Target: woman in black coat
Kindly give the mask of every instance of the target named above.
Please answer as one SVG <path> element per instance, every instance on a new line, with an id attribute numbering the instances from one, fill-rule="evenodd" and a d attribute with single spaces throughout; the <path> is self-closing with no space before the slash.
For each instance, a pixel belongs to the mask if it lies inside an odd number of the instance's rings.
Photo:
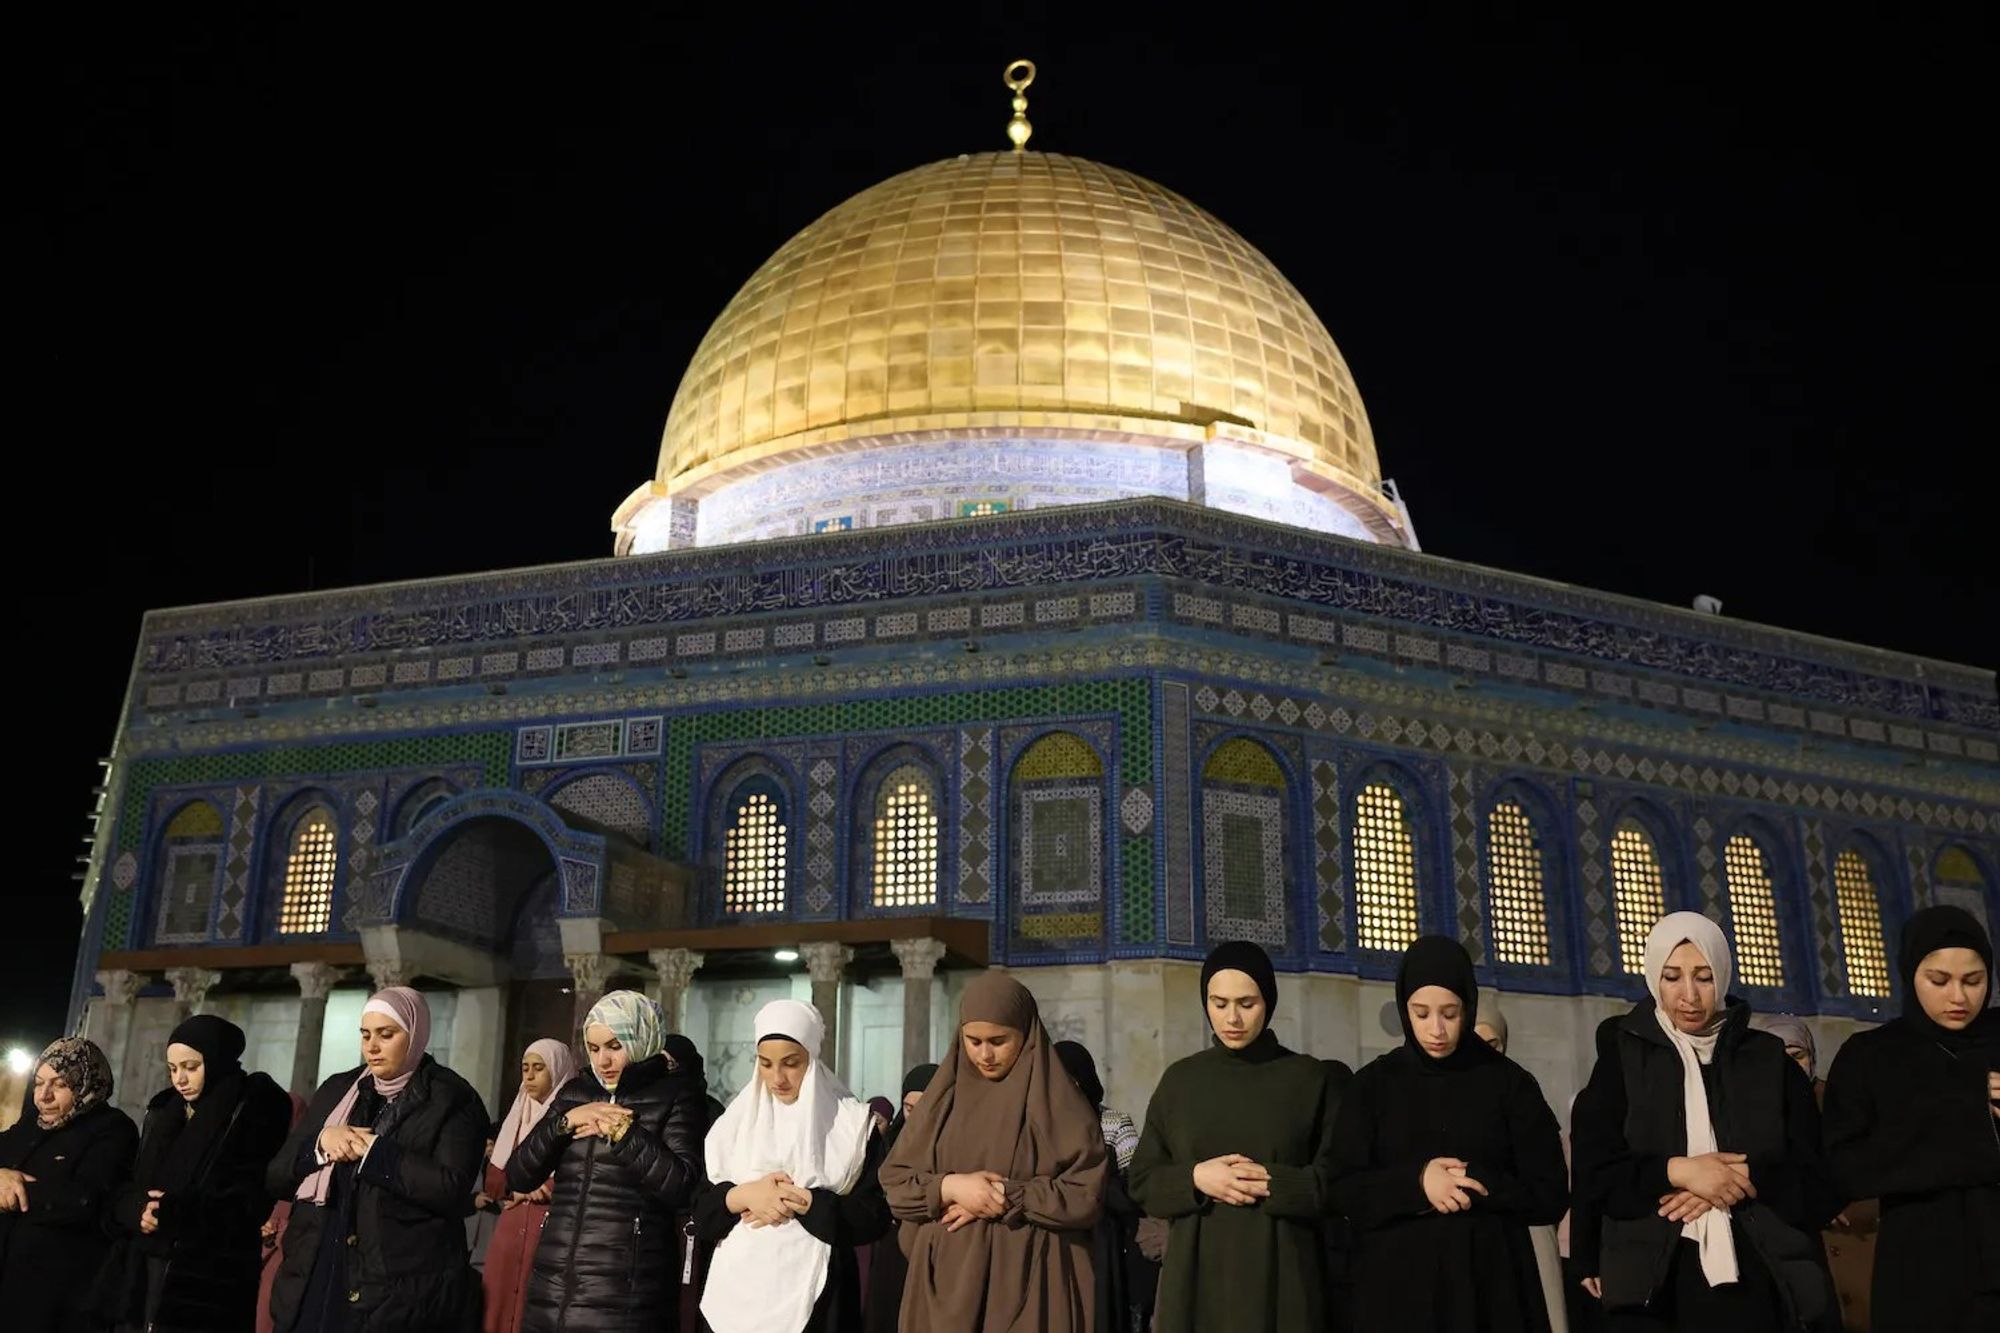
<path id="1" fill-rule="evenodd" d="M 533 1264 L 523 1328 L 526 1333 L 658 1333 L 678 1326 L 681 1238 L 675 1215 L 689 1206 L 702 1185 L 702 1144 L 707 1122 L 704 1080 L 671 1073 L 661 1052 L 661 1022 L 657 1004 L 633 991 L 613 991 L 589 1011 L 584 1030 L 588 1066 L 557 1093 L 554 1103 L 508 1161 L 509 1188 L 525 1193 L 554 1175 L 553 1195 Z"/>
<path id="2" fill-rule="evenodd" d="M 1545 1333 L 1550 1323 L 1528 1228 L 1560 1220 L 1568 1188 L 1558 1125 L 1533 1077 L 1474 1034 L 1478 995 L 1470 956 L 1456 940 L 1429 935 L 1412 943 L 1401 961 L 1395 988 L 1406 1042 L 1358 1071 L 1341 1100 L 1334 1135 L 1336 1161 L 1332 1198 L 1351 1223 L 1355 1257 L 1351 1270 L 1354 1327 L 1438 1333 Z"/>
<path id="3" fill-rule="evenodd" d="M 10 1333 L 54 1333 L 87 1327 L 82 1312 L 96 1271 L 108 1246 L 99 1221 L 106 1198 L 130 1171 L 139 1136 L 130 1118 L 108 1104 L 113 1088 L 112 1072 L 100 1048 L 85 1038 L 64 1038 L 50 1044 L 42 1053 L 20 1121 L 0 1134 L 0 1321 Z"/>
<path id="4" fill-rule="evenodd" d="M 1697 1329 L 1705 1333 L 1773 1333 L 1777 1330 L 1839 1328 L 1839 1316 L 1817 1234 L 1837 1209 L 1821 1148 L 1817 1107 L 1808 1080 L 1775 1036 L 1750 1029 L 1748 1006 L 1726 997 L 1732 958 L 1719 926 L 1694 912 L 1675 912 L 1661 919 L 1646 940 L 1645 965 L 1650 994 L 1627 1013 L 1599 1025 L 1597 1065 L 1573 1109 L 1576 1215 L 1595 1223 L 1597 1255 L 1574 1254 L 1585 1278 L 1598 1278 L 1609 1329 Z"/>
<path id="5" fill-rule="evenodd" d="M 1882 1200 L 1870 1307 L 1875 1328 L 1952 1332 L 2000 1327 L 2000 1098 L 2000 1013 L 1990 1007 L 1992 947 L 1984 928 L 1962 908 L 1939 906 L 1914 913 L 1903 930 L 1899 959 L 1903 988 L 1903 1015 L 1887 1025 L 1849 1037 L 1834 1061 L 1826 1087 L 1824 1129 L 1835 1181 L 1845 1197 Z"/>
<path id="6" fill-rule="evenodd" d="M 253 1328 L 260 1273 L 261 1226 L 270 1209 L 263 1182 L 266 1167 L 287 1136 L 291 1115 L 290 1097 L 263 1073 L 245 1073 L 239 1061 L 246 1044 L 243 1030 L 219 1017 L 203 1015 L 190 1018 L 172 1032 L 166 1052 L 170 1085 L 149 1101 L 134 1176 L 112 1198 L 105 1222 L 116 1243 L 96 1292 L 100 1312 L 117 1327 L 154 1333 L 245 1333 Z"/>
<path id="7" fill-rule="evenodd" d="M 477 1326 L 479 1283 L 468 1262 L 465 1221 L 484 1157 L 488 1118 L 480 1098 L 466 1081 L 424 1053 L 431 1032 L 428 1005 L 414 989 L 393 986 L 372 996 L 361 1013 L 362 1068 L 336 1075 L 321 1086 L 266 1173 L 271 1195 L 293 1200 L 280 1269 L 272 1288 L 270 1311 L 276 1333 L 456 1333 Z"/>
<path id="8" fill-rule="evenodd" d="M 909 1265 L 895 1230 L 891 1231 L 871 1246 L 864 1309 L 865 1333 L 896 1333 L 900 1319 L 900 1308 Z M 901 1100 L 889 1128 L 881 1135 L 879 1158 L 885 1161 L 938 1070 L 937 1064 L 925 1063 L 907 1071 L 901 1090 Z"/>
<path id="9" fill-rule="evenodd" d="M 1116 1144 L 1107 1132 L 1106 1145 L 1112 1157 L 1104 1191 L 1103 1210 L 1092 1232 L 1092 1252 L 1094 1272 L 1095 1329 L 1122 1330 L 1130 1324 L 1133 1302 L 1126 1259 L 1128 1247 L 1134 1246 L 1141 1211 L 1128 1190 L 1126 1172 L 1117 1162 Z M 1103 1123 L 1104 1090 L 1091 1053 L 1080 1042 L 1060 1041 L 1053 1048 L 1061 1065 Z"/>

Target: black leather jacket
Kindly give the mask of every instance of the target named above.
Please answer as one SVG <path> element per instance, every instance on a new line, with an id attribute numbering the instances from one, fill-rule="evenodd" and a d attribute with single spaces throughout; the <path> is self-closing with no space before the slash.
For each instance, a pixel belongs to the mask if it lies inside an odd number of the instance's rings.
<path id="1" fill-rule="evenodd" d="M 554 1174 L 553 1193 L 531 1274 L 524 1327 L 534 1333 L 623 1333 L 671 1327 L 679 1299 L 681 1240 L 678 1218 L 703 1186 L 703 1142 L 708 1121 L 703 1078 L 669 1073 L 663 1057 L 657 1055 L 626 1068 L 614 1097 L 588 1069 L 556 1093 L 554 1103 L 508 1160 L 509 1188 L 526 1193 Z M 613 1100 L 634 1112 L 634 1122 L 619 1141 L 568 1136 L 567 1113 L 578 1105 Z"/>

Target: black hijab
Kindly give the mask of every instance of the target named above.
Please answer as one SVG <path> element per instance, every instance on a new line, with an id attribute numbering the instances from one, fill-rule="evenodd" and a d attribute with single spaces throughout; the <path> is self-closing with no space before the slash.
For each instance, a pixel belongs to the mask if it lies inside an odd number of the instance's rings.
<path id="1" fill-rule="evenodd" d="M 705 1077 L 705 1066 L 703 1058 L 690 1038 L 680 1033 L 669 1033 L 662 1039 L 661 1048 L 673 1061 L 675 1075 L 683 1077 Z"/>
<path id="2" fill-rule="evenodd" d="M 176 1197 L 200 1178 L 203 1168 L 230 1125 L 243 1096 L 245 1075 L 239 1060 L 247 1044 L 244 1032 L 234 1024 L 213 1015 L 197 1015 L 184 1021 L 170 1033 L 169 1045 L 180 1044 L 202 1053 L 204 1088 L 193 1104 L 186 1103 L 171 1086 L 153 1099 L 134 1171 L 134 1183 Z"/>
<path id="3" fill-rule="evenodd" d="M 1076 1041 L 1059 1041 L 1053 1047 L 1054 1053 L 1094 1111 L 1103 1112 L 1104 1090 L 1092 1056 L 1086 1047 Z"/>
<path id="4" fill-rule="evenodd" d="M 1478 989 L 1471 960 L 1463 945 L 1446 936 L 1422 936 L 1407 948 L 1400 963 L 1396 983 L 1397 1010 L 1405 1038 L 1405 1048 L 1420 1071 L 1434 1073 L 1453 1072 L 1503 1058 L 1480 1038 L 1475 1030 L 1478 999 Z M 1408 1000 L 1417 990 L 1433 985 L 1445 988 L 1461 999 L 1463 1007 L 1460 1041 L 1451 1053 L 1441 1058 L 1431 1056 L 1415 1038 L 1408 1012 Z"/>
<path id="5" fill-rule="evenodd" d="M 1262 1063 L 1287 1053 L 1274 1036 L 1271 1026 L 1277 999 L 1277 985 L 1274 967 L 1267 953 L 1261 946 L 1249 941 L 1228 941 L 1214 947 L 1204 963 L 1201 975 L 1201 999 L 1204 1021 L 1210 1032 L 1212 1049 L 1232 1058 Z M 1208 986 L 1214 975 L 1225 970 L 1240 970 L 1255 982 L 1265 1003 L 1264 1026 L 1256 1038 L 1241 1050 L 1231 1050 L 1214 1034 L 1208 1006 Z"/>
<path id="6" fill-rule="evenodd" d="M 1983 1046 L 1990 1055 L 2000 1055 L 2000 1015 L 1990 1005 L 1982 1010 L 1964 1030 L 1953 1030 L 1937 1024 L 1924 1010 L 1915 985 L 1916 974 L 1924 958 L 1937 950 L 1958 947 L 1971 949 L 1983 960 L 1989 974 L 1987 999 L 1991 1000 L 1993 952 L 1989 937 L 1975 917 L 1957 906 L 1941 905 L 1919 910 L 1906 921 L 1900 938 L 1899 969 L 1905 992 L 1901 1022 L 1923 1037 L 1956 1053 Z"/>

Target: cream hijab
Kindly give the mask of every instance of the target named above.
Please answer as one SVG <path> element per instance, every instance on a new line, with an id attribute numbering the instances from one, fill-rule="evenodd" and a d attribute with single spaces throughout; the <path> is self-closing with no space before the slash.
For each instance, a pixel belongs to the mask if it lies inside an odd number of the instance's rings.
<path id="1" fill-rule="evenodd" d="M 1683 1074 L 1682 1095 L 1687 1132 L 1685 1155 L 1697 1156 L 1718 1151 L 1700 1067 L 1712 1062 L 1732 973 L 1732 957 L 1721 927 L 1701 914 L 1682 911 L 1665 915 L 1650 931 L 1644 951 L 1646 978 L 1655 1000 L 1655 1018 L 1681 1059 Z M 1663 971 L 1669 957 L 1682 942 L 1694 943 L 1713 972 L 1717 999 L 1716 1019 L 1704 1033 L 1691 1034 L 1680 1031 L 1658 1003 Z M 1697 1242 L 1704 1277 L 1711 1287 L 1737 1282 L 1740 1274 L 1727 1208 L 1714 1208 L 1697 1219 L 1682 1224 L 1682 1236 Z"/>
<path id="2" fill-rule="evenodd" d="M 546 1100 L 538 1102 L 529 1096 L 524 1083 L 519 1089 L 497 1132 L 489 1160 L 494 1167 L 504 1170 L 512 1153 L 553 1104 L 557 1093 L 576 1074 L 578 1066 L 569 1044 L 553 1039 L 540 1039 L 531 1044 L 525 1053 L 537 1056 L 547 1068 L 551 1081 L 551 1090 Z"/>
<path id="3" fill-rule="evenodd" d="M 755 1015 L 754 1040 L 781 1037 L 802 1046 L 810 1058 L 796 1101 L 788 1106 L 772 1095 L 754 1069 L 748 1082 L 710 1131 L 704 1144 L 708 1180 L 741 1184 L 783 1170 L 799 1188 L 849 1194 L 863 1172 L 872 1125 L 871 1113 L 820 1060 L 825 1023 L 812 1005 L 786 999 L 765 1006 Z M 700 1308 L 713 1333 L 799 1333 L 808 1323 L 831 1269 L 831 1248 L 794 1221 L 760 1229 L 740 1220 L 714 1251 Z"/>

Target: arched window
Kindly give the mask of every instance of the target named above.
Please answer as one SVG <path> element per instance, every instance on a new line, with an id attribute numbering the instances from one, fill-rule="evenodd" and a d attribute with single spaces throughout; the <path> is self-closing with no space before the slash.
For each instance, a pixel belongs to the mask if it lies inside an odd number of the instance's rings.
<path id="1" fill-rule="evenodd" d="M 1487 833 L 1487 873 L 1490 936 L 1495 957 L 1502 964 L 1545 966 L 1551 963 L 1543 844 L 1533 820 L 1522 805 L 1512 799 L 1497 802 L 1489 813 Z"/>
<path id="2" fill-rule="evenodd" d="M 933 906 L 938 901 L 939 833 L 938 798 L 931 775 L 917 764 L 904 764 L 890 771 L 876 788 L 871 829 L 873 874 L 869 899 L 875 908 L 903 908 Z"/>
<path id="3" fill-rule="evenodd" d="M 210 921 L 223 863 L 225 827 L 221 812 L 212 803 L 197 800 L 178 810 L 163 832 L 158 875 L 159 897 L 154 939 L 160 943 L 188 943 L 206 940 L 210 933 Z"/>
<path id="4" fill-rule="evenodd" d="M 1252 739 L 1237 737 L 1218 745 L 1204 764 L 1201 778 L 1202 880 L 1205 923 L 1210 940 L 1243 939 L 1257 942 L 1273 952 L 1289 952 L 1286 904 L 1290 887 L 1286 775 L 1271 751 Z"/>
<path id="5" fill-rule="evenodd" d="M 1854 995 L 1879 998 L 1891 995 L 1890 975 L 1875 876 L 1869 861 L 1858 848 L 1849 847 L 1838 854 L 1834 869 L 1836 901 L 1849 989 Z"/>
<path id="6" fill-rule="evenodd" d="M 1420 934 L 1415 841 L 1401 793 L 1387 782 L 1375 781 L 1363 786 L 1356 797 L 1352 840 L 1358 943 L 1363 948 L 1400 952 Z"/>
<path id="7" fill-rule="evenodd" d="M 781 913 L 787 908 L 789 826 L 782 791 L 773 779 L 759 774 L 736 785 L 729 798 L 724 827 L 724 859 L 722 883 L 723 912 L 730 915 L 759 915 Z"/>
<path id="8" fill-rule="evenodd" d="M 1083 738 L 1070 732 L 1050 732 L 1027 747 L 1013 765 L 1010 776 L 1014 878 L 1013 926 L 1016 937 L 1026 947 L 1062 947 L 1099 939 L 1103 932 L 1103 761 Z"/>
<path id="9" fill-rule="evenodd" d="M 1979 864 L 1967 849 L 1958 845 L 1949 845 L 1939 853 L 1934 863 L 1932 875 L 1933 900 L 1938 904 L 1959 906 L 1990 928 L 1986 878 Z"/>
<path id="10" fill-rule="evenodd" d="M 330 808 L 317 804 L 303 812 L 293 823 L 287 846 L 277 934 L 322 934 L 330 928 L 332 903 L 338 863 L 338 824 Z"/>
<path id="11" fill-rule="evenodd" d="M 1620 821 L 1614 831 L 1611 852 L 1614 903 L 1622 963 L 1625 973 L 1644 976 L 1644 944 L 1650 931 L 1665 913 L 1665 879 L 1652 834 L 1636 819 L 1628 817 Z"/>
<path id="12" fill-rule="evenodd" d="M 1735 972 L 1745 985 L 1781 990 L 1785 986 L 1785 973 L 1772 873 L 1764 847 L 1751 835 L 1741 831 L 1727 840 L 1724 857 L 1730 915 L 1734 930 Z"/>

